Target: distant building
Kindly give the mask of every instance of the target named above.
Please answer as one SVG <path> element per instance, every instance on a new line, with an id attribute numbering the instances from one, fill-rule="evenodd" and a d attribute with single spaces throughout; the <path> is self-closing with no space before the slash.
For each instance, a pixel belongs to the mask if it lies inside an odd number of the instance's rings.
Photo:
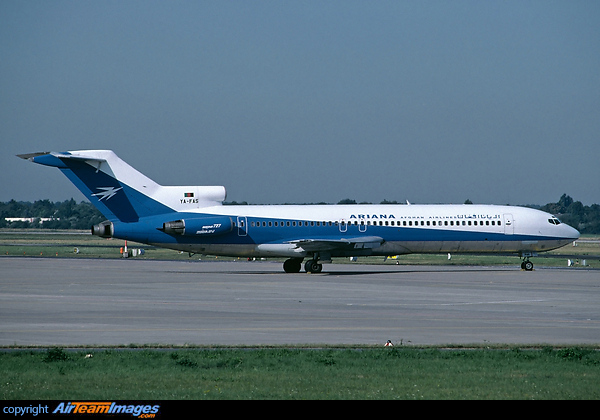
<path id="1" fill-rule="evenodd" d="M 29 218 L 15 217 L 12 218 L 10 217 L 6 218 L 4 218 L 5 221 L 10 223 L 15 222 L 26 222 L 33 223 L 38 222 L 36 223 L 42 224 L 47 221 L 60 220 L 59 218 L 37 218 L 33 217 Z"/>

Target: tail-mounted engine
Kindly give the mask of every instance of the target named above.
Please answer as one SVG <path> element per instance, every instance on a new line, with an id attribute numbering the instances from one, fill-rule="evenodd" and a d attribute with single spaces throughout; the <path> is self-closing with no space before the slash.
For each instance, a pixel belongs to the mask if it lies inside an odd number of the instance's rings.
<path id="1" fill-rule="evenodd" d="M 91 227 L 91 231 L 92 235 L 99 236 L 103 238 L 110 238 L 113 236 L 114 232 L 113 224 L 109 221 L 105 221 L 101 223 Z"/>
<path id="2" fill-rule="evenodd" d="M 223 216 L 219 216 L 215 217 L 211 217 L 184 219 L 163 223 L 163 227 L 157 229 L 171 235 L 196 236 L 215 236 L 227 234 L 232 231 L 234 227 L 234 223 L 231 217 Z"/>

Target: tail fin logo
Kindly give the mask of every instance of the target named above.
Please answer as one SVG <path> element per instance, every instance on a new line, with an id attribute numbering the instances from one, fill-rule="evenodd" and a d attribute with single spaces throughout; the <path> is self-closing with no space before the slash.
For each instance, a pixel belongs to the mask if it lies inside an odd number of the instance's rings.
<path id="1" fill-rule="evenodd" d="M 115 195 L 118 191 L 122 189 L 122 187 L 118 188 L 112 187 L 98 187 L 98 190 L 102 190 L 101 191 L 91 195 L 94 196 L 99 197 L 99 201 L 102 201 L 104 198 L 106 202 L 107 201 Z"/>

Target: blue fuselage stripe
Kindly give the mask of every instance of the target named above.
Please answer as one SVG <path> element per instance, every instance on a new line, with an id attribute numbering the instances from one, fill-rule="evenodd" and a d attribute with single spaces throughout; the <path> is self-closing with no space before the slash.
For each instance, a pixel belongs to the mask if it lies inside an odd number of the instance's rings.
<path id="1" fill-rule="evenodd" d="M 170 245 L 177 244 L 245 244 L 282 243 L 305 238 L 320 239 L 356 238 L 363 236 L 378 236 L 389 242 L 399 241 L 404 242 L 441 242 L 502 241 L 509 242 L 554 240 L 559 238 L 538 235 L 504 234 L 502 226 L 496 227 L 496 231 L 483 231 L 487 226 L 477 226 L 449 229 L 443 227 L 431 228 L 416 226 L 411 227 L 397 226 L 377 226 L 371 225 L 364 227 L 352 224 L 346 225 L 344 232 L 340 231 L 339 225 L 326 223 L 319 226 L 312 226 L 310 221 L 245 217 L 247 225 L 241 233 L 238 224 L 232 231 L 224 235 L 198 237 L 167 234 L 159 230 L 163 223 L 176 219 L 214 217 L 214 214 L 183 213 L 173 213 L 164 215 L 141 218 L 138 223 L 115 223 L 115 237 L 149 243 Z M 287 226 L 288 221 L 296 224 L 296 226 Z M 231 218 L 235 221 L 237 217 L 232 214 Z M 263 220 L 268 226 L 262 226 Z M 279 226 L 273 225 L 276 220 Z M 255 225 L 260 222 L 260 227 Z"/>

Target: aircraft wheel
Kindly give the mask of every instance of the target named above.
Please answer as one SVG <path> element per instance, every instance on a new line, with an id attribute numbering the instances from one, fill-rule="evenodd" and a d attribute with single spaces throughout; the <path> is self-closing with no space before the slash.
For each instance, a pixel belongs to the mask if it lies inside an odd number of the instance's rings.
<path id="1" fill-rule="evenodd" d="M 322 270 L 322 264 L 319 264 L 318 261 L 312 260 L 308 260 L 305 264 L 305 271 L 308 273 L 320 273 Z"/>
<path id="2" fill-rule="evenodd" d="M 293 258 L 289 258 L 291 259 L 286 260 L 283 265 L 284 271 L 287 273 L 296 273 L 300 272 L 301 268 L 302 259 Z"/>
<path id="3" fill-rule="evenodd" d="M 529 261 L 525 261 L 523 264 L 523 268 L 527 271 L 532 271 L 533 269 L 533 263 Z"/>

